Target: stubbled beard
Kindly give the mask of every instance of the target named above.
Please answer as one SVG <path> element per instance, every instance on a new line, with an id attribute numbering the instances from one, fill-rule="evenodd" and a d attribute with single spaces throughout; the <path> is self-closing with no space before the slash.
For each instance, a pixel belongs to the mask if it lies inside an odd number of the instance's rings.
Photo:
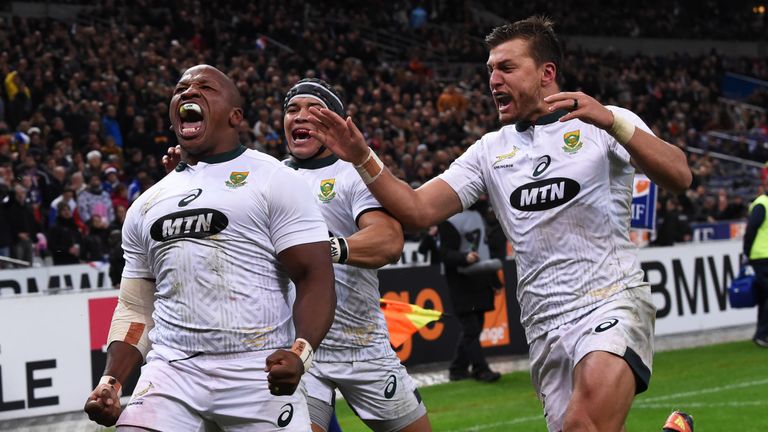
<path id="1" fill-rule="evenodd" d="M 517 112 L 514 118 L 503 119 L 501 113 L 499 113 L 499 120 L 503 126 L 514 124 L 523 121 L 531 121 L 531 118 L 536 111 L 540 102 L 543 98 L 541 88 L 536 88 L 526 97 L 517 101 Z"/>

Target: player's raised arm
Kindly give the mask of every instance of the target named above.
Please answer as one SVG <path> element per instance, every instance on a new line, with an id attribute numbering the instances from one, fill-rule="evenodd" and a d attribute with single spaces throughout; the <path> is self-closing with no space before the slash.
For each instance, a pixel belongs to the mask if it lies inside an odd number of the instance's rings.
<path id="1" fill-rule="evenodd" d="M 426 228 L 439 222 L 462 210 L 460 198 L 447 183 L 440 179 L 433 179 L 414 191 L 409 185 L 393 176 L 376 155 L 367 145 L 363 136 L 350 117 L 345 120 L 332 111 L 324 108 L 312 107 L 310 119 L 318 130 L 310 131 L 311 136 L 320 141 L 340 158 L 354 165 L 370 190 L 382 205 L 389 211 L 407 228 Z"/>
<path id="2" fill-rule="evenodd" d="M 609 109 L 593 98 L 581 92 L 561 92 L 547 97 L 543 100 L 548 103 L 550 112 L 562 109 L 571 110 L 559 120 L 563 122 L 576 118 L 605 130 L 623 146 L 631 156 L 633 164 L 644 172 L 653 181 L 666 190 L 676 193 L 682 192 L 690 186 L 692 179 L 692 175 L 685 156 L 682 150 L 647 132 L 638 127 L 619 110 Z"/>
<path id="3" fill-rule="evenodd" d="M 151 346 L 148 336 L 149 331 L 154 325 L 152 314 L 154 307 L 154 299 L 155 283 L 151 280 L 122 278 L 118 303 L 110 326 L 106 364 L 102 379 L 89 396 L 84 408 L 90 419 L 104 426 L 114 426 L 121 412 L 120 399 L 122 385 L 134 370 L 142 364 Z"/>

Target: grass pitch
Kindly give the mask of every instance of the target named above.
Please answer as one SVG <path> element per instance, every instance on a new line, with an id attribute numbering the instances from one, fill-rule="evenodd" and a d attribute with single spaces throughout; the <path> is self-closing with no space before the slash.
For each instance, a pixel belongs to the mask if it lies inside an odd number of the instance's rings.
<path id="1" fill-rule="evenodd" d="M 768 349 L 757 348 L 750 340 L 656 354 L 653 374 L 649 390 L 636 398 L 627 422 L 628 432 L 660 431 L 663 423 L 672 410 L 679 409 L 694 415 L 696 432 L 721 432 L 725 431 L 754 432 L 768 432 Z M 494 432 L 534 431 L 547 432 L 541 407 L 531 386 L 528 372 L 505 374 L 499 382 L 492 384 L 463 381 L 422 388 L 420 392 L 427 407 L 433 430 L 443 432 L 473 431 Z M 344 432 L 368 431 L 342 400 L 337 405 L 337 416 Z"/>

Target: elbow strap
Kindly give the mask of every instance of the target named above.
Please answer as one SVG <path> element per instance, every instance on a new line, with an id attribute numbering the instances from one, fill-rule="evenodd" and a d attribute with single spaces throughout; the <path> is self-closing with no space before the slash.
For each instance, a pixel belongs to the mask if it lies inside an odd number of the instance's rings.
<path id="1" fill-rule="evenodd" d="M 124 279 L 121 282 L 120 292 L 117 306 L 113 315 L 108 338 L 108 344 L 117 341 L 125 342 L 137 348 L 144 359 L 151 348 L 151 343 L 148 337 L 148 333 L 154 326 L 152 315 L 154 308 L 154 297 L 155 287 L 154 283 L 144 279 Z"/>

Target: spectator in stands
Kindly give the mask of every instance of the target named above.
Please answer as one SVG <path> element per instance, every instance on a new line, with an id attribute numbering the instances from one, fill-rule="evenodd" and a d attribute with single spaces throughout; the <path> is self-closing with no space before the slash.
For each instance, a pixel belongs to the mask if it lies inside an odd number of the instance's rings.
<path id="1" fill-rule="evenodd" d="M 692 230 L 687 215 L 682 213 L 682 208 L 677 198 L 671 197 L 665 201 L 665 210 L 657 219 L 656 239 L 652 244 L 658 246 L 671 246 L 677 243 L 690 241 L 692 237 Z"/>
<path id="2" fill-rule="evenodd" d="M 83 237 L 81 245 L 80 257 L 84 262 L 101 261 L 105 261 L 109 255 L 109 232 L 108 225 L 104 217 L 98 214 L 94 214 L 89 221 L 87 234 Z"/>
<path id="3" fill-rule="evenodd" d="M 713 218 L 718 221 L 725 221 L 743 219 L 746 215 L 746 209 L 740 196 L 736 196 L 729 200 L 728 195 L 725 189 L 719 189 L 717 197 L 717 205 L 716 212 Z"/>
<path id="4" fill-rule="evenodd" d="M 102 186 L 103 190 L 113 195 L 116 189 L 121 183 L 118 177 L 118 170 L 113 166 L 108 166 L 103 173 L 104 181 L 102 182 Z"/>
<path id="5" fill-rule="evenodd" d="M 82 236 L 73 218 L 73 213 L 70 206 L 64 201 L 59 201 L 56 206 L 57 216 L 48 233 L 48 246 L 54 265 L 63 265 L 76 264 L 80 262 L 80 246 L 82 242 Z"/>
<path id="6" fill-rule="evenodd" d="M 110 231 L 116 230 L 121 231 L 124 223 L 127 211 L 128 205 L 119 204 L 115 206 L 115 218 L 109 226 Z"/>
<path id="7" fill-rule="evenodd" d="M 117 146 L 121 148 L 123 147 L 123 138 L 119 123 L 117 119 L 117 110 L 114 104 L 109 104 L 106 108 L 105 113 L 102 119 L 102 124 L 106 136 L 112 138 Z"/>
<path id="8" fill-rule="evenodd" d="M 99 174 L 92 174 L 89 178 L 89 187 L 79 194 L 77 198 L 77 206 L 80 217 L 85 224 L 89 225 L 93 216 L 100 216 L 105 219 L 107 224 L 111 223 L 114 219 L 114 211 L 109 193 L 103 190 L 101 178 Z"/>
<path id="9" fill-rule="evenodd" d="M 53 226 L 57 219 L 58 215 L 58 205 L 63 202 L 69 205 L 71 215 L 74 216 L 77 206 L 77 202 L 75 199 L 75 195 L 74 191 L 70 185 L 67 185 L 63 190 L 61 194 L 54 199 L 51 203 L 48 215 L 48 225 Z"/>
<path id="10" fill-rule="evenodd" d="M 468 104 L 468 100 L 455 84 L 452 83 L 447 85 L 444 91 L 440 95 L 437 102 L 437 106 L 438 112 L 442 113 L 448 111 L 454 111 L 459 113 L 463 113 L 467 110 Z"/>
<path id="11" fill-rule="evenodd" d="M 35 218 L 33 208 L 28 196 L 28 189 L 18 182 L 13 189 L 13 194 L 8 204 L 7 214 L 9 219 L 9 225 L 12 240 L 11 243 L 11 257 L 31 263 L 33 260 L 33 242 L 35 241 L 37 233 L 41 231 L 41 227 Z"/>
<path id="12" fill-rule="evenodd" d="M 87 153 L 86 158 L 86 166 L 84 167 L 83 174 L 84 178 L 89 179 L 94 175 L 102 175 L 102 153 L 98 150 L 92 150 Z"/>

